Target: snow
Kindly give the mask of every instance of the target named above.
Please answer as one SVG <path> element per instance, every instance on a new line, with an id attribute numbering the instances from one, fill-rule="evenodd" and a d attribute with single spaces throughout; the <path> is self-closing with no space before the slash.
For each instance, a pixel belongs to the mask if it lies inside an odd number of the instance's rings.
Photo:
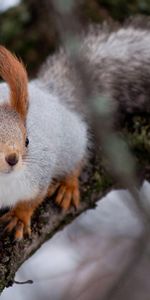
<path id="1" fill-rule="evenodd" d="M 11 288 L 5 289 L 0 300 L 7 300 L 11 299 L 22 300 L 31 300 L 44 299 L 55 300 L 53 299 L 61 300 L 67 295 L 67 299 L 74 299 L 89 300 L 94 299 L 93 294 L 96 288 L 99 290 L 102 297 L 122 271 L 130 259 L 133 247 L 143 229 L 142 223 L 136 215 L 131 212 L 131 208 L 127 205 L 127 201 L 132 201 L 131 197 L 127 191 L 121 190 L 109 193 L 106 197 L 99 201 L 96 209 L 89 210 L 77 218 L 73 223 L 69 225 L 62 231 L 57 233 L 52 239 L 47 242 L 29 259 L 21 266 L 16 275 L 16 280 L 23 281 L 31 279 L 35 282 L 31 285 L 15 285 Z M 145 205 L 149 206 L 150 185 L 148 182 L 144 182 L 141 193 L 145 199 Z M 145 291 L 150 287 L 146 280 L 142 281 L 141 276 L 141 272 L 139 272 L 139 282 L 144 285 L 143 290 Z M 145 259 L 142 266 L 143 274 L 147 274 L 149 265 Z M 137 296 L 142 294 L 138 292 L 134 299 L 144 299 Z M 97 275 L 99 279 L 97 287 L 96 283 Z M 130 287 L 130 292 L 133 290 Z M 127 299 L 130 299 L 129 294 Z"/>

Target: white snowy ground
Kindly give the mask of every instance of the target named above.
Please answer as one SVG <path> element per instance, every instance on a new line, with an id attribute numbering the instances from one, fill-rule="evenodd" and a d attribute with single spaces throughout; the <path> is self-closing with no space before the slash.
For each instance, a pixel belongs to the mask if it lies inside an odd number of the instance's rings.
<path id="1" fill-rule="evenodd" d="M 110 193 L 99 202 L 96 209 L 90 210 L 78 217 L 73 223 L 57 234 L 51 240 L 47 242 L 27 261 L 20 268 L 16 275 L 16 280 L 23 281 L 31 279 L 35 282 L 31 285 L 23 285 L 25 286 L 16 285 L 5 290 L 1 296 L 1 300 L 56 300 L 68 299 L 91 300 L 101 300 L 105 293 L 118 277 L 128 262 L 131 257 L 133 248 L 137 239 L 142 231 L 142 226 L 140 220 L 131 211 L 127 204 L 127 198 L 131 201 L 130 195 L 125 191 L 115 191 Z M 126 295 L 125 299 L 150 300 L 150 287 L 149 283 L 150 265 L 150 251 L 147 251 L 136 270 L 134 274 L 116 299 L 122 299 Z M 150 206 L 150 184 L 145 182 L 142 190 L 148 206 Z"/>

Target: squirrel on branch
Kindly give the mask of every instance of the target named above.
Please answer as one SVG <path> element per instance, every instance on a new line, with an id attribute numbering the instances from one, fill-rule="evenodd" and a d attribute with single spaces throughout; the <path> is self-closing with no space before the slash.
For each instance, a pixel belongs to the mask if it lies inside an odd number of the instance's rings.
<path id="1" fill-rule="evenodd" d="M 80 105 L 77 91 L 79 81 L 74 82 L 73 67 L 66 54 L 63 50 L 48 59 L 47 63 L 42 69 L 38 78 L 29 83 L 25 68 L 21 62 L 4 47 L 0 45 L 0 75 L 7 82 L 0 84 L 0 207 L 10 207 L 9 211 L 0 218 L 0 222 L 7 223 L 5 230 L 9 232 L 15 231 L 15 239 L 20 240 L 26 233 L 30 235 L 31 231 L 30 225 L 33 213 L 46 196 L 50 196 L 57 190 L 55 202 L 64 209 L 68 209 L 73 204 L 76 208 L 80 202 L 79 183 L 79 176 L 87 154 L 89 142 L 88 126 L 86 120 L 80 110 Z M 100 96 L 106 96 L 119 104 L 120 110 L 130 112 L 143 110 L 144 106 L 146 113 L 150 111 L 149 99 L 150 95 L 150 31 L 137 29 L 131 26 L 111 33 L 103 28 L 91 29 L 84 37 L 80 46 L 80 55 L 89 68 L 93 91 Z"/>
<path id="2" fill-rule="evenodd" d="M 86 154 L 87 140 L 87 127 L 80 116 L 63 106 L 58 97 L 45 90 L 39 88 L 37 83 L 33 82 L 29 84 L 24 66 L 7 50 L 0 45 L 0 73 L 2 78 L 8 83 L 10 90 L 10 95 L 8 98 L 8 89 L 5 83 L 1 84 L 0 123 L 0 207 L 8 206 L 12 209 L 0 218 L 0 222 L 8 223 L 5 230 L 9 232 L 15 229 L 15 239 L 19 240 L 22 239 L 24 234 L 30 234 L 30 228 L 31 218 L 34 211 L 46 196 L 50 196 L 57 189 L 56 203 L 66 210 L 72 203 L 76 208 L 79 203 L 79 186 L 78 179 L 82 162 Z M 55 178 L 57 179 L 57 183 L 53 184 Z"/>

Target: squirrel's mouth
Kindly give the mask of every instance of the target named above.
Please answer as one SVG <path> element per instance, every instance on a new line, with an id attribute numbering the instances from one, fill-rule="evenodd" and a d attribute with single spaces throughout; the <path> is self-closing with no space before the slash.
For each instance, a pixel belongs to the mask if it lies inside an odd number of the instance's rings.
<path id="1" fill-rule="evenodd" d="M 8 170 L 4 170 L 2 171 L 1 169 L 0 173 L 0 177 L 3 177 L 12 176 L 10 175 L 15 176 L 14 174 L 16 174 L 16 175 L 20 173 L 22 169 L 18 168 L 20 169 L 13 167 L 12 168 Z"/>
<path id="2" fill-rule="evenodd" d="M 13 165 L 15 166 L 11 166 L 7 168 L 2 170 L 1 168 L 0 173 L 1 176 L 6 175 L 8 175 L 18 171 L 21 169 L 22 169 L 20 164 L 20 166 L 16 165 Z"/>
<path id="3" fill-rule="evenodd" d="M 2 174 L 6 175 L 4 174 L 9 174 L 13 172 L 14 170 L 13 166 L 12 168 L 11 168 L 8 170 L 6 170 L 0 171 L 0 174 L 4 175 Z"/>

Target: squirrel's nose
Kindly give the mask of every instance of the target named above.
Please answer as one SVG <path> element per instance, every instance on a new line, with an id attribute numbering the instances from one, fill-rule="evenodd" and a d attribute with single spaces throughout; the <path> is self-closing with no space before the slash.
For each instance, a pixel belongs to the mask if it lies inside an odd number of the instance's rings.
<path id="1" fill-rule="evenodd" d="M 14 153 L 13 154 L 9 154 L 9 155 L 5 157 L 6 162 L 11 166 L 13 166 L 17 164 L 19 159 L 18 160 L 18 156 Z"/>

